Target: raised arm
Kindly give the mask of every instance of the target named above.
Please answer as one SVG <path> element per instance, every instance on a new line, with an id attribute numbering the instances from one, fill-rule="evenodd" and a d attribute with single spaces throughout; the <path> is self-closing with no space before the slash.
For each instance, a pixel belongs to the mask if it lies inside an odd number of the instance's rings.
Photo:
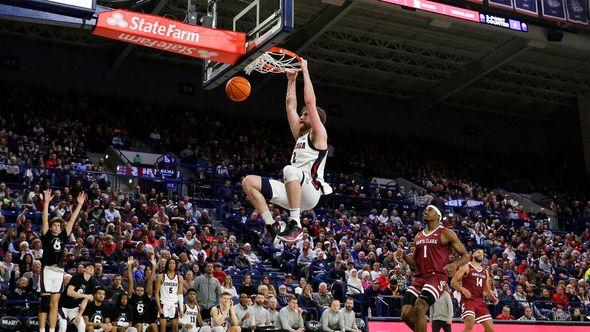
<path id="1" fill-rule="evenodd" d="M 42 225 L 41 229 L 42 235 L 46 234 L 49 229 L 49 204 L 53 197 L 51 193 L 51 189 L 46 189 L 44 192 L 44 206 L 42 216 Z"/>
<path id="2" fill-rule="evenodd" d="M 75 209 L 72 213 L 70 218 L 66 226 L 66 234 L 69 236 L 72 232 L 73 228 L 76 223 L 79 214 L 85 201 L 86 201 L 87 196 L 84 192 L 80 192 L 77 198 L 77 205 Z"/>
<path id="3" fill-rule="evenodd" d="M 134 287 L 133 283 L 134 283 L 132 274 L 133 266 L 133 265 L 135 261 L 133 256 L 129 256 L 127 266 L 128 273 L 127 271 L 128 281 L 128 293 L 127 291 L 128 296 L 132 296 L 134 288 L 133 285 Z"/>
<path id="4" fill-rule="evenodd" d="M 451 282 L 452 287 L 454 288 L 466 297 L 469 298 L 471 297 L 471 293 L 466 289 L 462 286 L 462 280 L 464 276 L 468 273 L 469 269 L 468 265 L 462 265 L 464 266 L 460 267 L 454 275 Z"/>
<path id="5" fill-rule="evenodd" d="M 152 265 L 151 267 L 151 271 L 147 281 L 146 292 L 147 296 L 150 297 L 152 296 L 153 284 L 155 279 L 156 269 L 156 261 L 155 256 L 152 256 L 151 260 L 150 261 Z M 152 255 L 154 255 L 153 252 Z"/>
<path id="6" fill-rule="evenodd" d="M 455 232 L 449 229 L 445 228 L 442 234 L 445 239 L 443 240 L 443 244 L 447 245 L 452 247 L 457 254 L 461 256 L 460 258 L 450 263 L 445 266 L 445 272 L 449 275 L 454 275 L 458 268 L 468 263 L 469 259 L 468 253 L 465 247 L 461 242 Z"/>
<path id="7" fill-rule="evenodd" d="M 306 59 L 301 59 L 301 66 L 303 74 L 304 88 L 304 99 L 311 122 L 311 132 L 314 144 L 317 149 L 323 150 L 328 148 L 327 143 L 327 133 L 318 113 L 315 94 Z"/>
<path id="8" fill-rule="evenodd" d="M 298 73 L 297 71 L 293 72 L 287 72 L 286 74 L 288 79 L 286 97 L 286 108 L 287 116 L 291 132 L 294 138 L 297 139 L 299 135 L 299 117 L 297 113 L 296 83 L 296 80 Z"/>

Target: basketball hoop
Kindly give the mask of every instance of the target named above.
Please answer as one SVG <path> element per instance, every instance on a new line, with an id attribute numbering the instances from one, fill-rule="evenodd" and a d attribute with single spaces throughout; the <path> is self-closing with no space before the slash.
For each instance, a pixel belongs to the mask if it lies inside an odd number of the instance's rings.
<path id="1" fill-rule="evenodd" d="M 288 50 L 277 47 L 272 47 L 271 49 L 263 54 L 251 63 L 245 67 L 244 72 L 249 75 L 254 71 L 256 71 L 264 74 L 269 73 L 278 73 L 293 72 L 300 69 L 301 59 L 298 55 Z"/>

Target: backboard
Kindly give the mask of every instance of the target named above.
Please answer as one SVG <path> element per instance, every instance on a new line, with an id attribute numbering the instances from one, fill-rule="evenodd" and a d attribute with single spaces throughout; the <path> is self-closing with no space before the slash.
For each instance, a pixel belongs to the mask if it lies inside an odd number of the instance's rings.
<path id="1" fill-rule="evenodd" d="M 242 71 L 246 66 L 272 47 L 284 41 L 294 27 L 294 0 L 257 0 L 235 1 L 221 1 L 209 0 L 208 11 L 209 20 L 205 20 L 203 25 L 247 33 L 246 54 L 235 65 L 225 64 L 209 60 L 203 60 L 202 75 L 202 86 L 206 89 L 212 89 L 222 84 L 228 79 Z"/>

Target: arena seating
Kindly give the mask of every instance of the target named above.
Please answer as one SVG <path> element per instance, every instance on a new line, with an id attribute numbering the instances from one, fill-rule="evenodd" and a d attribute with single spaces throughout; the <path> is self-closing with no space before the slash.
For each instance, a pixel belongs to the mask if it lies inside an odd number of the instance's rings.
<path id="1" fill-rule="evenodd" d="M 405 263 L 389 259 L 387 254 L 399 244 L 408 251 L 414 234 L 421 229 L 420 218 L 428 196 L 435 195 L 447 200 L 477 200 L 483 204 L 472 207 L 449 207 L 445 226 L 454 229 L 469 250 L 484 248 L 500 304 L 488 304 L 495 317 L 507 304 L 516 318 L 520 317 L 525 306 L 532 306 L 538 319 L 563 320 L 585 319 L 590 313 L 590 201 L 570 198 L 550 201 L 545 204 L 562 222 L 559 229 L 550 229 L 548 215 L 526 211 L 511 199 L 494 194 L 495 185 L 528 190 L 558 186 L 559 180 L 539 178 L 540 173 L 518 163 L 502 167 L 503 158 L 474 156 L 468 167 L 456 170 L 443 151 L 434 150 L 427 160 L 421 152 L 427 142 L 381 144 L 379 140 L 353 151 L 336 151 L 328 161 L 330 173 L 327 180 L 334 186 L 334 194 L 323 198 L 316 209 L 304 213 L 303 223 L 309 231 L 314 261 L 307 270 L 298 265 L 301 246 L 272 243 L 265 231 L 263 219 L 254 212 L 242 193 L 241 179 L 250 172 L 280 178 L 279 170 L 288 162 L 291 140 L 271 121 L 263 129 L 249 116 L 231 117 L 176 110 L 154 113 L 152 106 L 139 103 L 74 96 L 68 98 L 16 89 L 16 93 L 0 94 L 0 197 L 2 204 L 0 223 L 0 316 L 16 316 L 24 325 L 38 307 L 38 283 L 32 262 L 40 256 L 35 240 L 39 237 L 43 188 L 61 190 L 61 195 L 51 202 L 52 216 L 67 216 L 78 192 L 86 191 L 90 196 L 68 249 L 67 267 L 72 274 L 85 259 L 82 247 L 103 267 L 96 277 L 107 287 L 112 286 L 113 276 L 124 275 L 126 256 L 134 255 L 145 261 L 144 250 L 154 250 L 159 257 L 166 250 L 176 257 L 185 251 L 189 257 L 181 266 L 182 271 L 202 272 L 205 262 L 220 262 L 240 294 L 244 276 L 249 275 L 257 287 L 266 275 L 276 292 L 290 273 L 294 278 L 288 292 L 293 296 L 303 277 L 317 294 L 320 283 L 325 283 L 335 298 L 353 297 L 358 315 L 399 316 L 401 297 L 411 282 L 411 271 Z M 91 162 L 87 152 L 100 152 L 116 138 L 130 148 L 135 140 L 148 141 L 150 150 L 177 154 L 188 171 L 182 183 L 212 188 L 186 198 L 179 192 L 149 190 L 145 188 L 125 192 L 117 175 L 105 171 L 104 160 Z M 395 183 L 383 188 L 372 186 L 370 178 L 377 175 L 385 177 L 403 176 L 417 184 L 416 188 L 406 188 Z M 177 239 L 184 239 L 191 226 L 208 257 L 201 261 L 194 245 L 177 247 Z M 256 257 L 248 256 L 251 269 L 239 269 L 232 263 L 245 243 L 250 243 Z M 380 268 L 386 268 L 392 286 L 376 292 L 370 288 Z M 160 206 L 164 209 L 171 226 L 160 227 L 151 222 Z M 331 279 L 336 260 L 347 262 L 345 279 Z M 110 202 L 115 202 L 122 219 L 106 221 L 105 212 Z M 349 272 L 358 269 L 363 290 L 351 285 Z M 357 133 L 335 135 L 334 142 L 346 145 Z M 323 304 L 304 307 L 318 321 Z M 108 255 L 119 242 L 123 249 L 122 257 Z M 274 217 L 286 220 L 285 212 L 275 208 Z M 102 125 L 90 127 L 89 120 L 99 118 Z M 156 140 L 147 135 L 156 129 L 160 134 Z M 581 318 L 573 317 L 574 309 L 581 309 Z M 263 143 L 267 140 L 282 143 L 271 146 Z M 166 238 L 167 244 L 160 248 L 160 237 Z M 111 114 L 114 104 L 123 111 Z M 318 260 L 319 251 L 325 255 L 325 261 Z M 144 271 L 134 271 L 141 279 Z M 362 176 L 349 176 L 356 171 Z"/>

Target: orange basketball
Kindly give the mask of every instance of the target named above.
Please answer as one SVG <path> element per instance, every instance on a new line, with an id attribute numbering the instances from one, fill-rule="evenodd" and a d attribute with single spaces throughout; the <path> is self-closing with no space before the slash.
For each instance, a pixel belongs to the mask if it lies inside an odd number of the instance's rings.
<path id="1" fill-rule="evenodd" d="M 243 101 L 249 97 L 251 91 L 251 87 L 249 82 L 245 77 L 237 76 L 230 79 L 227 83 L 225 89 L 227 95 L 231 100 L 235 102 L 239 102 Z"/>

